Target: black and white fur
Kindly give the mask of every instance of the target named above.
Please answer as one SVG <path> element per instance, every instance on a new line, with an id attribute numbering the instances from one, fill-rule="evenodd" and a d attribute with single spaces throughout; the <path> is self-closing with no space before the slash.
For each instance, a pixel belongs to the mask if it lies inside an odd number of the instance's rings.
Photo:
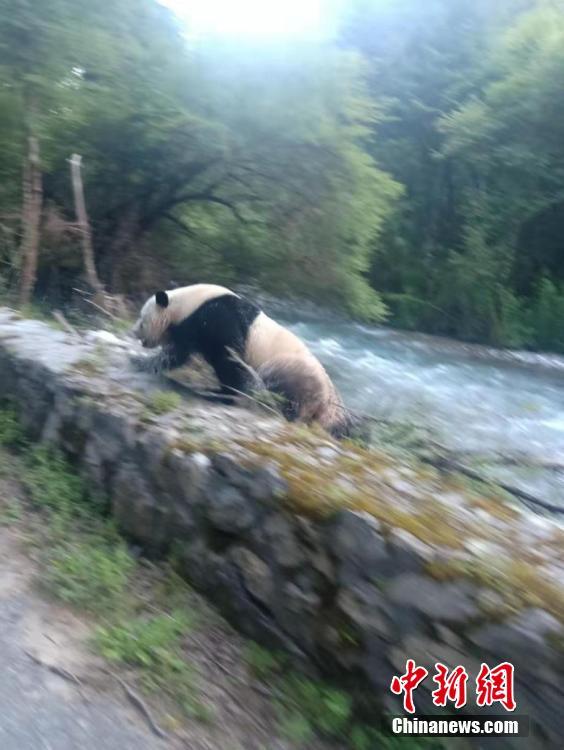
<path id="1" fill-rule="evenodd" d="M 201 354 L 214 370 L 221 385 L 221 392 L 226 396 L 237 391 L 247 393 L 256 388 L 257 384 L 283 396 L 286 403 L 285 414 L 288 419 L 318 423 L 337 437 L 346 434 L 349 423 L 349 416 L 336 389 L 322 365 L 301 339 L 269 317 L 254 303 L 222 286 L 207 284 L 197 284 L 168 291 L 160 291 L 147 300 L 133 329 L 134 334 L 147 348 L 162 347 L 156 357 L 146 358 L 142 369 L 160 371 L 184 366 L 193 354 Z"/>

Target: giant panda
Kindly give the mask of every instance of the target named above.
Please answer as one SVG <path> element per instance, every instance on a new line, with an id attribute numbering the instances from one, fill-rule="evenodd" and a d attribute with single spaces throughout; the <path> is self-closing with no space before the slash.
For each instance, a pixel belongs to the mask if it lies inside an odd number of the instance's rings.
<path id="1" fill-rule="evenodd" d="M 132 332 L 146 348 L 162 347 L 155 357 L 136 358 L 136 364 L 146 370 L 159 371 L 185 366 L 192 354 L 201 354 L 213 368 L 221 385 L 221 394 L 228 399 L 238 392 L 247 393 L 260 385 L 284 398 L 284 414 L 287 419 L 319 424 L 337 438 L 347 435 L 351 419 L 335 387 L 324 368 L 301 339 L 269 317 L 254 303 L 225 287 L 212 284 L 196 284 L 167 291 L 160 291 L 147 299 Z"/>

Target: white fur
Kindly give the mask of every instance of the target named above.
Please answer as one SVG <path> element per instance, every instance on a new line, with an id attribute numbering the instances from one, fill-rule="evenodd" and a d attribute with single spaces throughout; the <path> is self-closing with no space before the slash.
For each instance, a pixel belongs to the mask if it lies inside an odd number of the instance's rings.
<path id="1" fill-rule="evenodd" d="M 303 341 L 290 331 L 269 317 L 261 311 L 249 329 L 245 354 L 245 361 L 255 369 L 257 369 L 268 361 L 280 356 L 293 356 L 313 358 L 313 356 Z"/>

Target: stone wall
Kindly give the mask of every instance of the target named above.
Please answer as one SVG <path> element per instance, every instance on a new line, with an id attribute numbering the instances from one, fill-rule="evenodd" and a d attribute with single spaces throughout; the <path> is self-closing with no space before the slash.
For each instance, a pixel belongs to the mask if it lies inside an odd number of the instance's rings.
<path id="1" fill-rule="evenodd" d="M 435 662 L 466 667 L 470 675 L 468 714 L 481 712 L 473 703 L 475 679 L 482 661 L 493 667 L 506 660 L 515 664 L 517 713 L 530 715 L 532 736 L 524 740 L 497 740 L 496 747 L 562 747 L 564 728 L 564 531 L 557 523 L 510 505 L 504 497 L 470 488 L 460 480 L 379 453 L 332 442 L 322 434 L 287 425 L 258 411 L 210 406 L 189 397 L 170 413 L 155 416 L 155 396 L 168 384 L 131 371 L 125 349 L 109 336 L 70 336 L 43 323 L 21 319 L 11 311 L 0 308 L 0 394 L 16 401 L 23 421 L 34 437 L 50 441 L 68 454 L 95 488 L 105 494 L 121 529 L 153 556 L 174 552 L 186 577 L 215 603 L 241 631 L 265 645 L 284 649 L 370 699 L 383 710 L 402 714 L 401 706 L 389 690 L 391 678 L 404 672 L 408 657 L 432 673 L 414 694 L 418 715 L 436 712 L 431 699 Z M 488 712 L 504 714 L 496 704 Z"/>

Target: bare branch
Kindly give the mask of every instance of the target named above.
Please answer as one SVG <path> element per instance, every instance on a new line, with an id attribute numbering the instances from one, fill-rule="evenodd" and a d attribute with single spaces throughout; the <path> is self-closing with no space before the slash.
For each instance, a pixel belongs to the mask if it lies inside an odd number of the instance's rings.
<path id="1" fill-rule="evenodd" d="M 82 157 L 77 154 L 73 154 L 70 160 L 71 176 L 74 200 L 78 226 L 82 237 L 83 255 L 83 261 L 87 279 L 90 286 L 102 298 L 105 291 L 103 285 L 98 276 L 95 265 L 94 254 L 91 229 L 86 209 L 81 171 L 81 167 Z"/>

